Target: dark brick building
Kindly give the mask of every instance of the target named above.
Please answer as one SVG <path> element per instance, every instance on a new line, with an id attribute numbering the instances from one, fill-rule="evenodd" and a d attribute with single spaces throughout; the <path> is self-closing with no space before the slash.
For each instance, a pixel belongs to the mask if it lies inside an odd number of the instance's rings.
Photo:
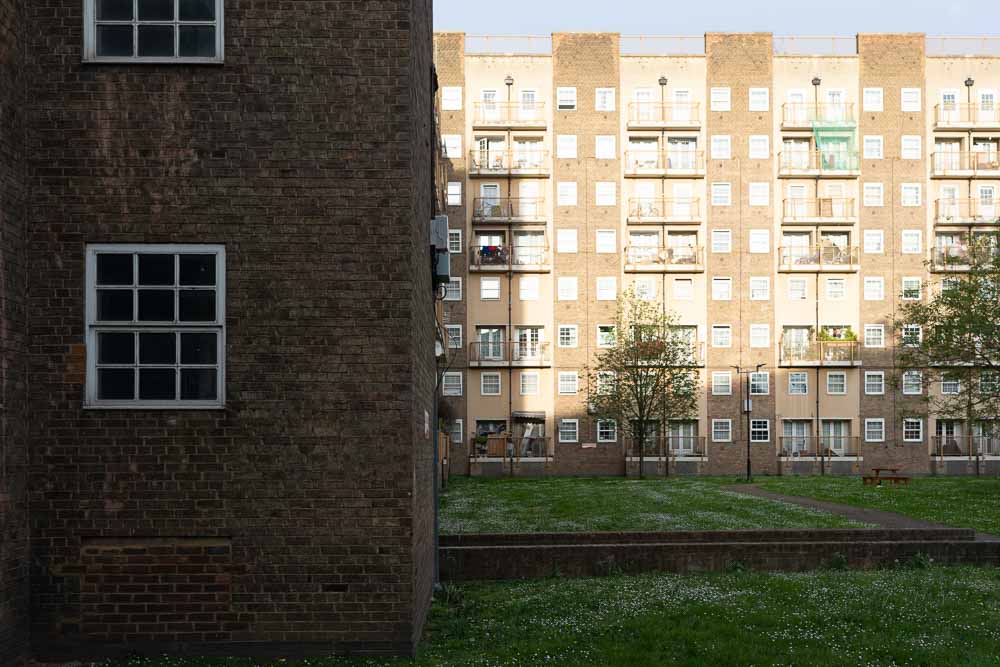
<path id="1" fill-rule="evenodd" d="M 247 653 L 410 652 L 422 629 L 433 584 L 433 489 L 434 315 L 428 246 L 433 205 L 433 79 L 430 1 L 106 0 L 0 0 L 0 320 L 2 405 L 0 473 L 0 665 L 30 654 L 43 658 L 102 656 L 119 650 Z"/>

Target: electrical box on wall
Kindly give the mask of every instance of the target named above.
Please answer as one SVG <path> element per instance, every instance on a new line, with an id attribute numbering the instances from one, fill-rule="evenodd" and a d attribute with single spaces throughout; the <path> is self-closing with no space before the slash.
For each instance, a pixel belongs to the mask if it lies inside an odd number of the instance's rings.
<path id="1" fill-rule="evenodd" d="M 448 216 L 435 216 L 431 222 L 430 238 L 433 281 L 435 286 L 446 284 L 450 281 L 450 255 L 448 245 Z"/>

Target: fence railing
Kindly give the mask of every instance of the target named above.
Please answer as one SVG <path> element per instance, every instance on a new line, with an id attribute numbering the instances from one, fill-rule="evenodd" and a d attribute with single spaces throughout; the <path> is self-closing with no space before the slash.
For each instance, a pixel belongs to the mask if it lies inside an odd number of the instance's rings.
<path id="1" fill-rule="evenodd" d="M 493 175 L 514 172 L 547 173 L 549 169 L 548 162 L 549 150 L 531 148 L 519 150 L 476 150 L 470 151 L 468 169 L 470 175 Z"/>
<path id="2" fill-rule="evenodd" d="M 935 203 L 935 222 L 941 223 L 958 222 L 969 222 L 992 223 L 1000 220 L 1000 205 L 993 201 L 985 201 L 980 198 L 965 198 L 963 199 L 938 199 Z"/>
<path id="3" fill-rule="evenodd" d="M 630 150 L 625 152 L 625 170 L 627 174 L 635 174 L 653 171 L 677 172 L 690 173 L 703 171 L 705 167 L 705 155 L 703 151 L 681 150 L 666 151 L 654 150 Z"/>
<path id="4" fill-rule="evenodd" d="M 691 246 L 680 246 L 672 247 L 629 245 L 625 249 L 625 261 L 626 265 L 655 268 L 656 267 L 697 267 L 703 263 L 703 248 Z"/>
<path id="5" fill-rule="evenodd" d="M 779 248 L 779 262 L 781 266 L 791 270 L 798 268 L 804 270 L 811 270 L 815 267 L 832 269 L 845 268 L 859 264 L 859 248 L 855 246 L 823 245 L 811 245 L 809 246 L 785 246 Z"/>
<path id="6" fill-rule="evenodd" d="M 633 197 L 629 199 L 629 211 L 628 216 L 632 222 L 641 222 L 645 221 L 656 222 L 666 221 L 685 222 L 694 222 L 700 220 L 700 200 L 696 198 Z"/>
<path id="7" fill-rule="evenodd" d="M 838 365 L 851 365 L 861 361 L 861 349 L 859 341 L 792 341 L 782 340 L 779 345 L 780 360 L 783 365 L 794 365 L 798 364 L 819 365 L 827 364 Z"/>
<path id="8" fill-rule="evenodd" d="M 789 458 L 810 457 L 834 459 L 838 458 L 859 456 L 860 448 L 860 437 L 845 435 L 823 435 L 819 436 L 808 435 L 804 436 L 779 436 L 779 456 Z"/>
<path id="9" fill-rule="evenodd" d="M 977 245 L 957 244 L 948 246 L 936 247 L 931 249 L 931 268 L 938 271 L 957 270 L 968 270 L 972 264 L 992 264 L 1000 253 L 1000 249 L 989 245 Z"/>
<path id="10" fill-rule="evenodd" d="M 469 363 L 480 365 L 501 365 L 513 363 L 548 363 L 550 359 L 550 344 L 544 341 L 534 342 L 511 341 L 484 342 L 480 341 L 469 343 Z"/>
<path id="11" fill-rule="evenodd" d="M 1000 172 L 1000 152 L 992 151 L 978 151 L 966 152 L 948 151 L 942 152 L 938 151 L 932 154 L 932 170 L 935 175 L 946 175 L 956 172 Z"/>
<path id="12" fill-rule="evenodd" d="M 545 214 L 543 198 L 504 197 L 500 198 L 475 198 L 473 202 L 472 218 L 474 222 L 495 221 L 516 221 L 521 220 L 530 221 L 543 219 Z"/>
<path id="13" fill-rule="evenodd" d="M 649 436 L 645 438 L 645 443 L 641 450 L 643 457 L 658 457 L 662 458 L 668 456 L 668 451 L 670 457 L 706 457 L 706 436 L 668 435 Z M 632 458 L 637 458 L 640 454 L 639 440 L 635 438 L 625 437 L 624 441 L 626 456 Z"/>
<path id="14" fill-rule="evenodd" d="M 487 246 L 477 246 L 470 249 L 470 268 L 488 269 L 492 268 L 503 269 L 509 267 L 515 268 L 519 266 L 534 266 L 546 264 L 548 259 L 548 248 L 544 246 L 520 245 L 491 245 Z"/>
<path id="15" fill-rule="evenodd" d="M 794 221 L 800 219 L 835 219 L 852 218 L 856 217 L 855 206 L 855 200 L 851 198 L 828 198 L 808 199 L 792 198 L 784 200 L 783 215 L 786 221 Z"/>
<path id="16" fill-rule="evenodd" d="M 820 150 L 794 150 L 779 152 L 779 173 L 790 174 L 800 172 L 817 172 L 824 173 L 851 172 L 860 170 L 860 162 L 857 153 L 837 150 L 828 151 Z"/>
<path id="17" fill-rule="evenodd" d="M 817 123 L 825 123 L 832 124 L 837 123 L 852 124 L 856 122 L 854 103 L 784 103 L 782 107 L 782 124 L 787 127 L 802 127 Z"/>
<path id="18" fill-rule="evenodd" d="M 1000 456 L 1000 435 L 954 435 L 952 436 L 934 436 L 931 438 L 932 456 Z"/>
<path id="19" fill-rule="evenodd" d="M 953 104 L 939 104 L 935 106 L 934 111 L 936 124 L 941 127 L 954 126 L 968 126 L 973 125 L 996 126 L 1000 125 L 1000 108 L 996 104 L 984 106 L 981 104 L 955 103 Z"/>
<path id="20" fill-rule="evenodd" d="M 473 121 L 475 125 L 522 126 L 535 126 L 546 123 L 545 103 L 541 102 L 535 102 L 529 103 L 521 101 L 517 102 L 474 102 Z"/>
<path id="21" fill-rule="evenodd" d="M 474 459 L 479 458 L 488 458 L 510 460 L 515 460 L 523 458 L 543 458 L 551 456 L 551 448 L 552 438 L 539 436 L 510 436 L 504 434 L 484 437 L 472 437 L 470 443 L 469 456 Z"/>
<path id="22" fill-rule="evenodd" d="M 629 106 L 629 112 L 628 121 L 630 125 L 668 126 L 672 125 L 688 127 L 700 124 L 699 102 L 631 102 Z"/>

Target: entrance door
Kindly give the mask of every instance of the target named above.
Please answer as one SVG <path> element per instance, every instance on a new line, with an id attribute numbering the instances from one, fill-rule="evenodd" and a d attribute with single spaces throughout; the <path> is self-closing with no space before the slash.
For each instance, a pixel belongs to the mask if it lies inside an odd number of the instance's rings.
<path id="1" fill-rule="evenodd" d="M 493 183 L 483 183 L 480 187 L 480 213 L 482 217 L 502 217 L 503 212 L 501 207 L 500 198 L 500 188 L 499 184 Z"/>
<path id="2" fill-rule="evenodd" d="M 628 156 L 632 169 L 653 169 L 657 168 L 658 162 L 658 143 L 656 139 L 650 139 L 630 138 Z"/>
<path id="3" fill-rule="evenodd" d="M 938 258 L 944 261 L 959 259 L 964 259 L 966 255 L 965 250 L 965 243 L 962 235 L 958 233 L 938 233 L 935 237 L 935 247 Z"/>
<path id="4" fill-rule="evenodd" d="M 807 186 L 804 184 L 789 184 L 788 189 L 788 206 L 789 210 L 788 215 L 793 218 L 804 218 L 808 216 Z"/>
<path id="5" fill-rule="evenodd" d="M 809 448 L 810 430 L 811 422 L 807 420 L 783 420 L 782 456 L 800 456 L 804 453 L 808 453 Z"/>
<path id="6" fill-rule="evenodd" d="M 941 90 L 941 100 L 939 110 L 939 122 L 954 123 L 960 121 L 960 115 L 958 99 L 959 92 L 954 89 Z"/>
<path id="7" fill-rule="evenodd" d="M 782 238 L 782 251 L 781 261 L 785 264 L 813 264 L 818 263 L 818 259 L 812 250 L 811 245 L 811 234 L 808 232 L 784 232 Z"/>
<path id="8" fill-rule="evenodd" d="M 960 169 L 960 141 L 947 140 L 935 142 L 934 167 L 936 171 L 955 171 Z"/>
<path id="9" fill-rule="evenodd" d="M 826 92 L 826 104 L 822 114 L 818 116 L 821 120 L 830 121 L 840 121 L 844 119 L 846 114 L 845 95 L 844 91 L 839 89 L 828 89 Z"/>
<path id="10" fill-rule="evenodd" d="M 831 171 L 838 171 L 851 170 L 853 166 L 849 150 L 849 141 L 845 138 L 838 137 L 825 139 L 819 146 L 819 150 L 821 162 L 821 169 Z"/>
<path id="11" fill-rule="evenodd" d="M 821 263 L 826 264 L 850 264 L 849 232 L 822 232 L 820 238 Z"/>
<path id="12" fill-rule="evenodd" d="M 690 183 L 674 183 L 673 190 L 672 215 L 676 218 L 682 220 L 692 219 L 694 210 L 693 193 L 693 185 Z"/>
<path id="13" fill-rule="evenodd" d="M 516 346 L 514 360 L 536 360 L 540 358 L 541 351 L 542 331 L 541 327 L 518 327 L 516 330 Z"/>
<path id="14" fill-rule="evenodd" d="M 980 185 L 978 189 L 978 205 L 977 218 L 986 222 L 993 222 L 997 220 L 996 193 L 996 189 L 994 185 Z"/>
<path id="15" fill-rule="evenodd" d="M 781 158 L 781 167 L 788 169 L 799 170 L 807 170 L 810 166 L 810 144 L 808 140 L 798 139 L 786 139 L 783 143 L 783 150 Z"/>
<path id="16" fill-rule="evenodd" d="M 656 190 L 656 186 L 654 182 L 650 181 L 635 181 L 634 186 L 634 206 L 632 214 L 640 218 L 647 217 L 659 217 L 661 213 L 657 205 Z"/>
<path id="17" fill-rule="evenodd" d="M 483 137 L 478 139 L 478 146 L 479 154 L 478 165 L 480 169 L 501 170 L 505 167 L 505 140 L 501 137 Z"/>
<path id="18" fill-rule="evenodd" d="M 979 103 L 976 114 L 975 122 L 982 124 L 995 124 L 998 119 L 997 94 L 995 90 L 981 90 L 979 94 Z"/>
<path id="19" fill-rule="evenodd" d="M 496 90 L 481 90 L 481 111 L 483 119 L 487 121 L 494 121 L 499 120 L 500 116 L 498 100 L 498 94 Z"/>
<path id="20" fill-rule="evenodd" d="M 963 423 L 959 420 L 947 420 L 937 419 L 936 426 L 937 445 L 938 449 L 937 454 L 943 456 L 956 456 L 967 455 L 968 452 L 963 441 Z"/>
<path id="21" fill-rule="evenodd" d="M 697 438 L 697 421 L 672 421 L 668 422 L 668 440 L 669 450 L 675 454 L 681 456 L 692 456 L 695 452 L 695 446 Z"/>
<path id="22" fill-rule="evenodd" d="M 513 263 L 517 265 L 539 265 L 544 263 L 544 233 L 540 231 L 533 232 L 515 232 L 513 240 Z"/>
<path id="23" fill-rule="evenodd" d="M 673 94 L 673 102 L 672 117 L 673 121 L 684 123 L 689 122 L 692 118 L 691 95 L 690 90 L 684 89 L 676 89 Z"/>
<path id="24" fill-rule="evenodd" d="M 672 264 L 693 264 L 696 260 L 696 253 L 695 249 L 697 237 L 696 233 L 668 233 L 667 238 L 667 243 L 668 261 Z"/>
<path id="25" fill-rule="evenodd" d="M 819 202 L 819 213 L 821 217 L 840 218 L 848 217 L 848 214 L 845 193 L 845 187 L 843 183 L 838 182 L 836 183 L 826 183 L 825 190 L 826 197 Z"/>
<path id="26" fill-rule="evenodd" d="M 939 189 L 938 215 L 939 219 L 945 221 L 957 219 L 961 216 L 958 185 L 942 184 Z"/>
<path id="27" fill-rule="evenodd" d="M 638 88 L 633 91 L 634 117 L 637 122 L 649 122 L 656 119 L 655 108 L 653 98 L 653 91 L 648 88 Z"/>
<path id="28" fill-rule="evenodd" d="M 479 340 L 480 352 L 480 360 L 487 361 L 499 361 L 503 360 L 503 328 L 499 327 L 480 327 L 477 332 Z"/>
<path id="29" fill-rule="evenodd" d="M 521 181 L 519 187 L 519 198 L 514 208 L 513 215 L 517 217 L 534 218 L 538 216 L 540 207 L 540 185 L 538 181 Z"/>
<path id="30" fill-rule="evenodd" d="M 695 166 L 697 143 L 696 139 L 692 138 L 670 138 L 668 141 L 668 168 L 678 170 L 693 170 Z"/>
<path id="31" fill-rule="evenodd" d="M 810 337 L 811 328 L 807 326 L 787 326 L 783 328 L 782 345 L 782 359 L 789 360 L 806 359 L 808 355 L 811 335 Z"/>
<path id="32" fill-rule="evenodd" d="M 514 163 L 513 167 L 517 169 L 535 169 L 540 167 L 542 163 L 542 142 L 535 140 L 517 139 L 514 143 L 515 147 L 514 154 Z"/>
<path id="33" fill-rule="evenodd" d="M 804 90 L 800 89 L 792 89 L 787 92 L 785 112 L 785 118 L 791 125 L 800 126 L 808 121 L 808 111 L 806 105 L 806 94 Z"/>
<path id="34" fill-rule="evenodd" d="M 655 262 L 659 251 L 659 232 L 652 231 L 643 231 L 639 232 L 631 232 L 629 236 L 628 263 L 633 264 L 646 264 Z"/>
<path id="35" fill-rule="evenodd" d="M 480 266 L 501 266 L 507 264 L 508 256 L 508 250 L 505 246 L 505 236 L 503 232 L 493 231 L 481 231 L 476 233 L 475 240 L 475 250 L 477 254 L 476 260 Z"/>
<path id="36" fill-rule="evenodd" d="M 522 121 L 533 121 L 538 119 L 538 112 L 537 95 L 535 90 L 522 90 L 520 97 L 519 119 Z"/>
<path id="37" fill-rule="evenodd" d="M 843 456 L 847 453 L 848 449 L 850 430 L 850 422 L 847 420 L 824 420 L 822 423 L 822 441 L 823 455 L 828 456 Z"/>

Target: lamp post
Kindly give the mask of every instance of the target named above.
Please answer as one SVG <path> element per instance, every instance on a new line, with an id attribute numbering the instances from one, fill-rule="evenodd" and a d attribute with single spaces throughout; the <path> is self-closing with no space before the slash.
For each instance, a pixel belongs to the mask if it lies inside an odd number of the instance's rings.
<path id="1" fill-rule="evenodd" d="M 745 415 L 746 439 L 746 480 L 749 484 L 752 480 L 751 441 L 751 426 L 752 400 L 750 399 L 751 381 L 751 373 L 759 372 L 761 368 L 766 365 L 763 363 L 758 363 L 753 371 L 736 366 L 732 366 L 736 371 L 738 377 L 744 375 L 746 376 L 745 388 L 741 383 L 742 409 Z"/>

